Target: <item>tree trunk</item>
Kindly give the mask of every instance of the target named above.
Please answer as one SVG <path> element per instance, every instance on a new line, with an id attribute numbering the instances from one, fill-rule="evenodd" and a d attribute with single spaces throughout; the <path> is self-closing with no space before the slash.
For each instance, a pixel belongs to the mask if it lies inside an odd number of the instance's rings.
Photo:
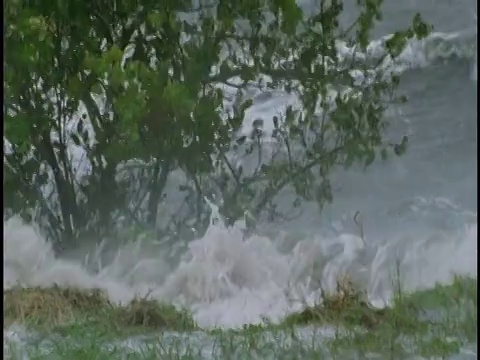
<path id="1" fill-rule="evenodd" d="M 159 205 L 161 196 L 165 187 L 169 172 L 170 172 L 170 166 L 171 160 L 161 160 L 157 158 L 153 172 L 152 180 L 151 182 L 148 203 L 148 209 L 147 222 L 149 226 L 155 227 L 157 218 L 158 210 L 158 205 Z"/>

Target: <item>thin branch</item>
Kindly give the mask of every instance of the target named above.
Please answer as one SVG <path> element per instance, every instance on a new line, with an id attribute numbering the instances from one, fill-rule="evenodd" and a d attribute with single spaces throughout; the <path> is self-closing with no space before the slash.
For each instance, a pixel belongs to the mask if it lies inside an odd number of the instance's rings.
<path id="1" fill-rule="evenodd" d="M 289 182 L 293 181 L 300 176 L 315 166 L 321 163 L 323 157 L 320 155 L 314 159 L 310 161 L 305 165 L 289 176 L 285 176 L 283 180 L 276 185 L 267 189 L 261 199 L 257 204 L 254 210 L 254 216 L 258 216 L 270 199 L 273 199 Z M 339 147 L 332 150 L 330 153 L 338 153 L 343 148 Z"/>

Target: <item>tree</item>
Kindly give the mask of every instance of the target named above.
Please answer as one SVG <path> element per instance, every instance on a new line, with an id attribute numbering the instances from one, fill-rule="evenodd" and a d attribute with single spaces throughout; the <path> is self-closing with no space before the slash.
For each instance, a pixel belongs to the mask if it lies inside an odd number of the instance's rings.
<path id="1" fill-rule="evenodd" d="M 344 28 L 338 22 L 343 9 L 341 0 L 318 0 L 318 12 L 307 17 L 293 0 L 231 1 L 200 1 L 197 5 L 181 0 L 146 1 L 139 5 L 136 1 L 96 0 L 92 2 L 8 0 L 5 6 L 4 115 L 5 121 L 4 144 L 4 206 L 38 221 L 53 240 L 70 243 L 89 235 L 107 235 L 122 218 L 122 226 L 138 225 L 157 229 L 163 237 L 191 227 L 202 233 L 208 225 L 208 211 L 203 198 L 217 202 L 223 214 L 231 223 L 248 213 L 254 218 L 280 216 L 274 200 L 281 191 L 292 187 L 299 200 L 316 201 L 321 207 L 332 199 L 329 177 L 332 168 L 356 163 L 371 164 L 379 153 L 385 156 L 392 149 L 399 154 L 406 144 L 388 144 L 382 135 L 386 126 L 385 109 L 401 99 L 395 95 L 399 78 L 384 67 L 385 62 L 397 58 L 409 39 L 426 37 L 430 29 L 417 14 L 409 28 L 398 32 L 385 41 L 385 52 L 377 59 L 367 55 L 370 33 L 376 21 L 381 20 L 381 0 L 358 0 L 359 14 L 352 26 Z M 253 102 L 249 94 L 253 90 L 264 92 L 281 90 L 296 97 L 298 106 L 288 105 L 283 115 L 255 120 L 252 132 L 246 135 L 242 123 Z M 158 210 L 170 192 L 166 182 L 173 172 L 181 172 L 185 180 L 179 189 L 185 193 L 189 205 L 187 211 L 159 230 Z M 82 173 L 76 169 L 79 155 L 85 158 L 89 168 Z M 253 156 L 259 162 L 247 169 L 241 159 L 244 152 L 251 166 Z M 341 44 L 351 49 L 342 54 Z M 269 123 L 274 130 L 270 133 L 265 129 Z"/>

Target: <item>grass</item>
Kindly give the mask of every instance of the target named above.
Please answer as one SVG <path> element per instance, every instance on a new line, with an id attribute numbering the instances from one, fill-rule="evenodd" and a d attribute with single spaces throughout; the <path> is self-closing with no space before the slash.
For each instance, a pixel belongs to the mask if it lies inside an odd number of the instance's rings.
<path id="1" fill-rule="evenodd" d="M 96 289 L 88 290 L 54 287 L 47 288 L 14 288 L 4 291 L 4 326 L 15 324 L 22 324 L 42 333 L 58 332 L 67 334 L 71 327 L 80 324 L 85 327 L 96 327 L 115 336 L 162 330 L 187 331 L 197 329 L 192 317 L 187 311 L 180 311 L 171 305 L 160 303 L 156 301 L 143 299 L 134 299 L 125 306 L 119 306 L 111 303 L 104 292 Z"/>
<path id="2" fill-rule="evenodd" d="M 331 341 L 330 348 L 344 349 L 349 347 L 356 350 L 357 354 L 361 357 L 368 353 L 376 352 L 391 356 L 395 354 L 400 357 L 412 353 L 428 358 L 435 357 L 443 358 L 458 353 L 462 347 L 477 341 L 477 282 L 476 278 L 456 277 L 451 285 L 442 285 L 438 284 L 432 289 L 408 293 L 397 292 L 392 306 L 379 313 L 375 310 L 359 310 L 354 306 L 343 317 L 347 331 L 346 335 L 338 337 Z M 365 311 L 370 317 L 375 319 L 374 326 L 368 327 L 368 331 L 359 331 L 357 325 L 361 325 L 365 316 Z"/>
<path id="3" fill-rule="evenodd" d="M 370 329 L 385 321 L 388 314 L 388 309 L 377 309 L 370 306 L 365 293 L 354 290 L 351 280 L 347 277 L 342 277 L 337 283 L 336 293 L 330 294 L 322 292 L 324 295 L 319 304 L 313 307 L 306 307 L 303 311 L 289 315 L 284 321 L 284 325 L 304 325 L 313 323 L 318 324 L 337 324 L 361 326 Z"/>
<path id="4" fill-rule="evenodd" d="M 398 291 L 392 308 L 376 309 L 369 306 L 364 294 L 354 291 L 347 278 L 339 281 L 336 293 L 325 295 L 321 304 L 290 315 L 279 324 L 269 324 L 245 327 L 241 330 L 229 330 L 199 331 L 188 313 L 160 303 L 139 298 L 124 306 L 116 306 L 110 303 L 103 292 L 97 290 L 87 291 L 54 287 L 47 289 L 15 289 L 4 291 L 4 317 L 6 326 L 13 324 L 20 324 L 42 335 L 26 347 L 31 359 L 204 359 L 278 359 L 369 358 L 375 354 L 377 358 L 394 359 L 404 359 L 414 354 L 429 358 L 446 358 L 472 345 L 476 349 L 477 327 L 477 278 L 456 277 L 451 285 L 438 285 L 434 288 L 409 294 Z M 136 334 L 138 343 L 134 346 L 124 341 Z M 19 358 L 12 346 L 9 350 L 10 358 Z"/>

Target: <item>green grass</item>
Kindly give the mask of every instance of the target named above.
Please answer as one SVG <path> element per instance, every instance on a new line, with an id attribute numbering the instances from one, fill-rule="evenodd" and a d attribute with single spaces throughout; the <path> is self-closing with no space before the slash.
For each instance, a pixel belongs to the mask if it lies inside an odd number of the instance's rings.
<path id="1" fill-rule="evenodd" d="M 55 287 L 48 288 L 15 288 L 4 291 L 4 325 L 21 324 L 41 334 L 48 334 L 55 333 L 66 336 L 79 327 L 92 329 L 101 334 L 108 334 L 113 338 L 161 330 L 184 331 L 191 331 L 197 328 L 190 313 L 185 310 L 179 310 L 168 304 L 163 304 L 153 300 L 135 299 L 125 306 L 118 306 L 111 303 L 104 292 L 97 290 L 84 290 Z"/>
<path id="2" fill-rule="evenodd" d="M 173 307 L 143 300 L 125 307 L 116 307 L 103 300 L 94 306 L 89 306 L 78 300 L 61 316 L 51 314 L 53 307 L 47 307 L 48 311 L 35 309 L 30 316 L 17 314 L 13 322 L 15 305 L 5 302 L 4 317 L 11 323 L 22 323 L 39 335 L 26 347 L 31 359 L 199 359 L 203 358 L 220 359 L 324 359 L 368 358 L 371 353 L 382 359 L 403 359 L 413 354 L 429 358 L 446 358 L 466 347 L 476 347 L 477 329 L 477 278 L 458 277 L 449 285 L 438 285 L 434 288 L 409 294 L 398 292 L 391 308 L 380 310 L 370 308 L 361 295 L 339 288 L 341 294 L 332 295 L 323 299 L 323 306 L 317 306 L 289 316 L 279 324 L 269 324 L 245 327 L 239 330 L 217 330 L 203 331 L 197 329 L 188 313 L 176 311 Z M 137 341 L 143 345 L 135 350 L 120 342 L 132 336 L 141 334 L 145 337 Z M 56 296 L 63 290 L 55 288 Z M 16 302 L 21 295 L 18 291 L 15 298 Z M 4 301 L 9 297 L 4 292 Z"/>
<path id="3" fill-rule="evenodd" d="M 353 326 L 355 317 L 359 320 L 361 315 L 358 311 L 351 315 L 347 327 L 347 334 L 336 338 L 330 343 L 330 347 L 338 349 L 353 348 L 361 355 L 371 352 L 381 353 L 386 355 L 397 354 L 397 356 L 413 353 L 429 358 L 434 357 L 444 358 L 459 352 L 460 348 L 477 341 L 477 280 L 473 278 L 464 278 L 456 277 L 451 285 L 438 285 L 431 289 L 408 294 L 397 293 L 393 306 L 384 312 L 380 321 L 374 326 L 365 331 L 360 331 Z"/>

